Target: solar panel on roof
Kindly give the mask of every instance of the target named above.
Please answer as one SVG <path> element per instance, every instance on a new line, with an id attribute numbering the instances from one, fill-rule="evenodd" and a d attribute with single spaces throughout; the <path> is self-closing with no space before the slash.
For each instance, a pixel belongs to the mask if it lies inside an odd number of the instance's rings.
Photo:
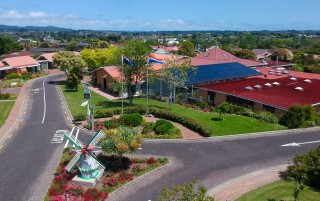
<path id="1" fill-rule="evenodd" d="M 251 68 L 236 62 L 231 62 L 233 63 L 215 64 L 197 66 L 196 71 L 195 73 L 194 70 L 189 70 L 188 75 L 189 79 L 188 84 L 198 83 L 202 83 L 212 81 L 227 80 L 241 78 L 252 76 L 261 75 L 261 73 Z"/>

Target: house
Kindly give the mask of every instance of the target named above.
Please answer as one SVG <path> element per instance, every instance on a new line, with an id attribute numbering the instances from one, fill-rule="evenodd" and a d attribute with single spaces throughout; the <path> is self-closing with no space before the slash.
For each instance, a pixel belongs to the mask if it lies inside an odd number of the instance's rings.
<path id="1" fill-rule="evenodd" d="M 32 72 L 36 72 L 40 70 L 40 65 L 36 60 L 29 56 L 18 56 L 20 57 L 16 57 L 6 58 L 1 61 L 2 65 L 2 67 L 0 67 L 0 71 L 4 71 L 3 74 L 15 73 Z"/>
<path id="2" fill-rule="evenodd" d="M 249 67 L 252 67 L 265 66 L 266 64 L 262 62 L 254 61 L 246 59 L 242 59 L 237 57 L 226 51 L 225 51 L 218 47 L 214 47 L 214 48 L 200 54 L 193 58 L 191 58 L 192 62 L 193 65 L 196 66 L 214 64 L 221 64 L 226 63 L 237 62 Z"/>
<path id="3" fill-rule="evenodd" d="M 267 49 L 253 49 L 252 51 L 256 54 L 257 60 L 264 60 L 271 56 L 273 54 Z"/>
<path id="4" fill-rule="evenodd" d="M 180 49 L 176 46 L 171 47 L 165 46 L 151 46 L 151 47 L 154 51 L 155 54 L 170 54 L 178 51 Z"/>
<path id="5" fill-rule="evenodd" d="M 116 95 L 121 95 L 121 82 L 122 78 L 120 70 L 119 72 L 119 67 L 113 66 L 109 66 L 105 67 L 101 67 L 92 72 L 92 78 L 93 84 L 99 88 L 103 91 L 115 94 Z M 141 83 L 140 81 L 136 87 L 136 94 L 134 95 L 139 95 L 139 94 L 141 87 Z M 124 86 L 124 97 L 127 97 L 127 90 Z"/>
<path id="6" fill-rule="evenodd" d="M 295 104 L 308 105 L 313 105 L 316 111 L 320 111 L 320 87 L 320 75 L 293 71 L 285 71 L 277 70 L 280 72 L 272 75 L 268 74 L 271 68 L 264 68 L 260 67 L 256 69 L 262 74 L 250 77 L 244 79 L 198 86 L 199 92 L 204 98 L 202 98 L 215 106 L 217 106 L 224 102 L 250 107 L 256 110 L 261 110 L 263 109 L 274 113 L 277 115 L 281 115 L 285 113 L 291 105 Z M 205 97 L 210 96 L 210 99 Z"/>
<path id="7" fill-rule="evenodd" d="M 45 54 L 41 54 L 37 59 L 37 60 L 41 66 L 42 71 L 43 70 L 48 69 L 52 69 L 57 67 L 55 65 L 54 67 L 53 60 L 53 55 L 57 53 L 43 53 Z"/>

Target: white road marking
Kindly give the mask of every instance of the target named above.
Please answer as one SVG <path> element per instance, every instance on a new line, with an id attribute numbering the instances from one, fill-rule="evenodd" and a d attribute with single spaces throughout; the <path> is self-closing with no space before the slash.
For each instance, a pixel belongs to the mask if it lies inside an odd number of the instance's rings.
<path id="1" fill-rule="evenodd" d="M 65 145 L 64 148 L 66 148 L 68 146 L 69 140 L 67 140 Z M 76 127 L 73 127 L 70 133 L 70 136 L 72 134 L 75 128 Z"/>
<path id="2" fill-rule="evenodd" d="M 75 137 L 75 141 L 77 141 L 78 135 L 80 129 L 78 129 Z M 75 147 L 75 145 L 73 143 L 73 147 Z"/>
<path id="3" fill-rule="evenodd" d="M 320 139 L 319 141 L 314 141 L 304 142 L 298 143 L 294 142 L 282 145 L 280 146 L 286 146 L 284 147 L 289 146 L 299 146 L 305 144 L 320 143 Z"/>
<path id="4" fill-rule="evenodd" d="M 44 86 L 45 78 L 43 81 L 43 87 L 44 101 L 44 112 L 43 116 L 42 123 L 44 123 L 44 121 L 46 113 L 46 104 L 45 91 L 45 84 Z"/>

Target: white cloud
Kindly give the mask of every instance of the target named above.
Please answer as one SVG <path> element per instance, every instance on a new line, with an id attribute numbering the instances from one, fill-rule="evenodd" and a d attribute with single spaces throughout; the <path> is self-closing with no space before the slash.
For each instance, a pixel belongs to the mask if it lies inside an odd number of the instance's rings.
<path id="1" fill-rule="evenodd" d="M 215 20 L 209 19 L 201 21 L 193 21 L 181 19 L 165 19 L 153 21 L 130 19 L 119 19 L 115 20 L 83 18 L 75 15 L 63 15 L 52 13 L 46 13 L 41 11 L 23 12 L 15 10 L 11 10 L 0 13 L 0 24 L 23 26 L 55 26 L 67 28 L 78 29 L 108 30 L 120 30 L 133 31 L 148 30 L 152 31 L 163 30 L 260 30 L 267 29 L 271 30 L 282 29 L 311 29 L 316 27 L 306 24 L 288 24 L 284 25 L 280 24 L 260 24 L 240 23 L 235 19 L 219 19 Z"/>

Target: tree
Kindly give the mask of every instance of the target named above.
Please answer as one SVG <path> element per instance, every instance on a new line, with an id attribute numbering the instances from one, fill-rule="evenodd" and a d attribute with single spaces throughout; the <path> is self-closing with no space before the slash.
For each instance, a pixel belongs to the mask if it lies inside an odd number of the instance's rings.
<path id="1" fill-rule="evenodd" d="M 305 184 L 320 190 L 320 173 L 319 175 L 320 169 L 320 146 L 313 150 L 309 151 L 305 154 L 298 155 L 293 158 L 293 164 L 289 166 L 288 167 L 284 175 L 286 180 L 291 181 L 297 182 L 298 184 L 294 187 L 298 189 L 299 189 L 299 184 L 300 186 L 304 184 Z"/>
<path id="2" fill-rule="evenodd" d="M 83 73 L 82 69 L 84 68 L 84 63 L 81 57 L 76 55 L 72 52 L 66 51 L 56 53 L 53 57 L 54 63 L 58 66 L 60 70 L 65 71 L 67 75 L 67 80 L 69 80 L 75 87 L 77 91 L 77 86 L 80 82 L 83 77 Z"/>
<path id="3" fill-rule="evenodd" d="M 159 201 L 188 201 L 186 200 L 195 201 L 214 201 L 214 198 L 206 195 L 207 191 L 207 188 L 201 185 L 195 180 L 191 181 L 193 182 L 182 184 L 184 185 L 173 185 L 171 189 L 169 189 L 165 187 L 162 191 L 158 198 Z"/>
<path id="4" fill-rule="evenodd" d="M 272 54 L 271 58 L 272 60 L 276 60 L 278 56 L 278 58 L 279 61 L 283 61 L 287 62 L 292 60 L 293 58 L 293 53 L 289 50 L 285 48 L 280 48 L 276 50 L 274 54 Z"/>
<path id="5" fill-rule="evenodd" d="M 196 56 L 195 49 L 194 45 L 188 40 L 186 40 L 182 42 L 178 45 L 179 49 L 178 54 L 182 55 L 187 56 L 193 57 Z"/>
<path id="6" fill-rule="evenodd" d="M 118 157 L 119 164 L 123 165 L 122 164 L 122 158 L 123 154 L 128 153 L 133 153 L 137 151 L 141 146 L 143 140 L 141 134 L 139 134 L 139 131 L 135 128 L 125 127 L 121 126 L 113 130 L 111 130 L 105 131 L 106 135 L 103 140 L 101 144 L 101 147 L 104 153 L 108 155 L 117 155 Z"/>
<path id="7" fill-rule="evenodd" d="M 143 78 L 145 74 L 146 70 L 146 57 L 151 51 L 144 41 L 135 39 L 124 42 L 124 46 L 120 51 L 120 53 L 124 54 L 128 59 L 134 63 L 134 67 L 129 66 L 125 64 L 119 68 L 120 73 L 122 73 L 122 69 L 123 69 L 124 77 L 124 81 L 126 84 L 128 95 L 130 102 L 130 106 L 134 105 L 133 104 L 133 97 L 136 92 L 136 86 Z M 117 56 L 119 57 L 119 53 Z M 120 58 L 119 61 L 121 60 Z"/>
<path id="8" fill-rule="evenodd" d="M 219 114 L 219 119 L 221 119 L 221 114 L 226 114 L 230 109 L 230 104 L 227 102 L 225 102 L 221 104 L 216 108 L 216 112 L 220 113 Z"/>
<path id="9" fill-rule="evenodd" d="M 235 56 L 236 56 L 243 59 L 256 60 L 256 55 L 253 51 L 246 49 L 242 49 L 244 50 L 235 51 Z"/>
<path id="10" fill-rule="evenodd" d="M 49 48 L 49 44 L 46 42 L 40 44 L 40 48 Z"/>
<path id="11" fill-rule="evenodd" d="M 150 39 L 146 41 L 146 44 L 150 46 L 155 46 L 160 44 L 158 40 L 156 39 Z"/>
<path id="12" fill-rule="evenodd" d="M 83 78 L 83 71 L 81 67 L 77 66 L 72 66 L 69 71 L 68 73 L 67 80 L 68 81 L 74 85 L 77 92 L 78 87 L 78 83 L 79 85 L 81 81 Z"/>
<path id="13" fill-rule="evenodd" d="M 290 107 L 289 106 L 288 112 L 280 118 L 280 124 L 281 124 L 291 129 L 294 128 L 298 128 L 303 126 L 305 122 L 305 113 L 304 108 L 300 105 L 294 105 Z"/>
<path id="14" fill-rule="evenodd" d="M 70 43 L 66 48 L 67 51 L 76 51 L 78 47 L 78 43 L 75 41 L 71 41 Z"/>
<path id="15" fill-rule="evenodd" d="M 252 49 L 256 47 L 257 37 L 249 33 L 245 33 L 240 36 L 240 38 L 239 47 L 243 49 Z"/>
<path id="16" fill-rule="evenodd" d="M 21 50 L 22 48 L 12 37 L 8 36 L 1 36 L 0 39 L 0 55 L 10 53 Z"/>
<path id="17" fill-rule="evenodd" d="M 179 56 L 175 55 L 172 59 L 165 59 L 165 62 L 162 69 L 158 72 L 157 71 L 157 76 L 160 78 L 167 84 L 170 96 L 169 98 L 168 105 L 169 109 L 170 108 L 172 101 L 172 97 L 176 95 L 171 93 L 176 89 L 174 88 L 184 87 L 187 82 L 195 72 L 196 68 L 191 64 L 191 60 L 187 59 L 183 60 L 184 61 L 179 60 Z"/>

